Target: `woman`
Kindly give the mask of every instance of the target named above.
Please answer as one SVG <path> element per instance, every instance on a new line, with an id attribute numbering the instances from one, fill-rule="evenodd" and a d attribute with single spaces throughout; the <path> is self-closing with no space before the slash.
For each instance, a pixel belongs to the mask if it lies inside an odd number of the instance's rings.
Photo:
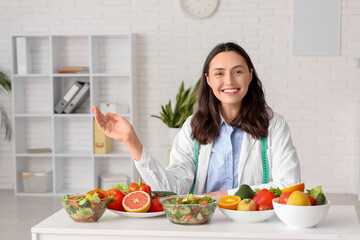
<path id="1" fill-rule="evenodd" d="M 198 98 L 198 109 L 195 114 L 187 119 L 174 141 L 170 156 L 170 163 L 167 168 L 163 168 L 142 145 L 130 123 L 124 118 L 112 113 L 102 114 L 96 106 L 92 109 L 99 127 L 107 136 L 124 143 L 135 161 L 136 166 L 144 181 L 154 189 L 173 191 L 179 194 L 186 194 L 190 191 L 194 181 L 194 193 L 207 193 L 214 196 L 221 197 L 227 195 L 233 195 L 241 184 L 246 184 L 260 188 L 279 187 L 280 189 L 300 183 L 300 168 L 297 154 L 292 142 L 289 128 L 285 121 L 280 115 L 273 113 L 266 103 L 261 83 L 249 56 L 241 47 L 234 43 L 224 43 L 217 46 L 210 52 L 204 64 Z M 264 183 L 263 162 L 264 155 L 267 159 L 268 171 L 268 183 Z M 198 151 L 198 167 L 195 163 L 196 154 L 194 145 L 197 140 L 200 145 Z M 265 139 L 268 148 L 262 156 L 261 139 Z"/>

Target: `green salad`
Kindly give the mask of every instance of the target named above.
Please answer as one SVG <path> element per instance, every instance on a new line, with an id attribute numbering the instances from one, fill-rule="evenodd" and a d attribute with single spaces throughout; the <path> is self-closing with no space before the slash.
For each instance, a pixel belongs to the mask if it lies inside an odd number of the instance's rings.
<path id="1" fill-rule="evenodd" d="M 92 194 L 74 196 L 66 195 L 62 197 L 62 203 L 65 210 L 72 219 L 79 222 L 88 222 L 97 221 L 102 215 L 106 209 L 108 203 L 108 199 L 105 201 L 100 198 L 97 193 Z"/>
<path id="2" fill-rule="evenodd" d="M 191 194 L 185 197 L 178 196 L 174 196 L 166 197 L 161 201 L 166 214 L 169 220 L 175 223 L 186 224 L 198 224 L 207 223 L 211 218 L 217 206 L 217 200 L 209 196 L 195 196 Z"/>

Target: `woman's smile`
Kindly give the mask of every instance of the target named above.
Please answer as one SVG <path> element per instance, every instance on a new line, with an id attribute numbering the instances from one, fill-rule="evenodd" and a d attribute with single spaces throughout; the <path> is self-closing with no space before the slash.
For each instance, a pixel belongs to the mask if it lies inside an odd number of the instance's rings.
<path id="1" fill-rule="evenodd" d="M 226 94 L 230 95 L 234 95 L 241 89 L 239 88 L 228 88 L 226 89 L 220 90 Z"/>

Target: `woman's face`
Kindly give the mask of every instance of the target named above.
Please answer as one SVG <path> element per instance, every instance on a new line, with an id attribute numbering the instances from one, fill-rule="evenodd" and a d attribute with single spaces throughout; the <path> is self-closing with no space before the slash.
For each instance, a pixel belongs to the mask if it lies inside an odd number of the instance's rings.
<path id="1" fill-rule="evenodd" d="M 209 67 L 209 73 L 210 74 L 206 75 L 207 81 L 214 94 L 220 101 L 222 107 L 233 107 L 237 109 L 240 109 L 242 101 L 248 90 L 249 85 L 252 79 L 252 74 L 253 70 L 250 71 L 245 60 L 241 55 L 234 51 L 230 51 L 228 52 L 222 52 L 216 55 L 211 61 Z"/>

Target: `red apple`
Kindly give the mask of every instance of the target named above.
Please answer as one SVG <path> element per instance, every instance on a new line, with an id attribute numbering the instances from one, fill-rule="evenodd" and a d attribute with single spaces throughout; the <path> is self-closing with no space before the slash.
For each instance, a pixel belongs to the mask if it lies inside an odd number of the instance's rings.
<path id="1" fill-rule="evenodd" d="M 251 199 L 245 199 L 241 200 L 239 204 L 238 203 L 238 207 L 237 210 L 240 211 L 257 211 L 257 203 Z"/>

